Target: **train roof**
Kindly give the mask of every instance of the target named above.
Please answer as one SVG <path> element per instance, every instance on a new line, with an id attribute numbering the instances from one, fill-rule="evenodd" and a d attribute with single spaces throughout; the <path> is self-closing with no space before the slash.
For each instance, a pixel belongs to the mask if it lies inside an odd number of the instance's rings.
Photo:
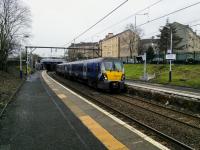
<path id="1" fill-rule="evenodd" d="M 109 57 L 105 58 L 100 57 L 102 58 L 97 58 L 84 60 L 80 60 L 71 62 L 66 62 L 61 64 L 57 64 L 60 66 L 70 64 L 77 64 L 86 62 L 90 63 L 91 62 L 101 62 L 107 60 L 120 60 L 116 58 L 111 58 L 110 57 L 108 58 Z"/>
<path id="2" fill-rule="evenodd" d="M 41 63 L 51 62 L 55 62 L 62 63 L 66 61 L 63 59 L 57 59 L 47 58 L 43 58 L 45 59 L 41 59 Z"/>
<path id="3" fill-rule="evenodd" d="M 68 63 L 72 64 L 81 63 L 86 61 L 89 62 L 98 62 L 106 60 L 119 60 L 116 58 L 107 58 L 109 57 L 104 58 L 100 57 L 102 58 L 98 58 L 90 59 L 82 60 L 70 62 L 67 63 L 70 64 Z"/>

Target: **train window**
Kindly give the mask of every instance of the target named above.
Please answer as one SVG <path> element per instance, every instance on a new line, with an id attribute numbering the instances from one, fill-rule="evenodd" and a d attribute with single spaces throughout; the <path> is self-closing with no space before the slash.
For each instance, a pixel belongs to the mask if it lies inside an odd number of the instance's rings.
<path id="1" fill-rule="evenodd" d="M 107 61 L 103 63 L 101 69 L 102 71 L 106 70 L 104 71 L 114 71 L 112 70 L 118 71 L 122 71 L 123 69 L 123 64 L 119 61 Z"/>
<path id="2" fill-rule="evenodd" d="M 83 71 L 83 66 L 81 64 L 79 67 L 79 71 L 83 72 L 81 71 Z"/>
<path id="3" fill-rule="evenodd" d="M 105 62 L 104 61 L 104 66 L 106 71 L 109 71 L 113 70 L 113 62 L 107 62 L 109 61 Z"/>
<path id="4" fill-rule="evenodd" d="M 93 72 L 93 64 L 88 64 L 87 67 L 87 71 L 89 72 Z"/>
<path id="5" fill-rule="evenodd" d="M 90 65 L 88 63 L 87 67 L 87 71 L 90 72 L 91 72 Z"/>
<path id="6" fill-rule="evenodd" d="M 118 71 L 122 71 L 123 67 L 121 62 L 114 61 L 114 69 Z"/>

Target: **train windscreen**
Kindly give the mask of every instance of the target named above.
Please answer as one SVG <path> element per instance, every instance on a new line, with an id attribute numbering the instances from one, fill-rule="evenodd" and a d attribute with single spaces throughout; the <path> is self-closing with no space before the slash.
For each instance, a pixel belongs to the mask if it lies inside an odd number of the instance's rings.
<path id="1" fill-rule="evenodd" d="M 106 71 L 123 71 L 123 64 L 119 61 L 105 61 L 103 64 L 103 65 L 102 69 Z"/>

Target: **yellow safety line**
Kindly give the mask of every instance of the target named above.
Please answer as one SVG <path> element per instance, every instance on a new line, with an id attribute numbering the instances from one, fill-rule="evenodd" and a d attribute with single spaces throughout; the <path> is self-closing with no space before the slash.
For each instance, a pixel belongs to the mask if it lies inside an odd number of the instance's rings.
<path id="1" fill-rule="evenodd" d="M 57 96 L 61 99 L 67 98 L 67 96 L 63 94 L 57 94 Z"/>
<path id="2" fill-rule="evenodd" d="M 128 148 L 114 137 L 106 130 L 99 124 L 93 119 L 89 116 L 87 115 L 78 107 L 71 101 L 68 100 L 66 95 L 65 94 L 57 93 L 56 94 L 64 103 L 64 104 L 68 106 L 68 107 L 81 121 L 93 134 L 96 137 L 105 145 L 105 147 L 109 149 L 110 150 L 128 150 Z M 46 76 L 43 76 L 45 80 L 46 81 L 47 81 Z M 47 84 L 49 84 L 48 82 Z"/>
<path id="3" fill-rule="evenodd" d="M 102 143 L 110 150 L 125 150 L 129 149 L 115 138 L 106 130 L 101 126 L 94 120 L 89 116 L 87 115 L 85 116 L 80 117 L 80 119 L 84 125 L 88 127 L 88 128 Z"/>

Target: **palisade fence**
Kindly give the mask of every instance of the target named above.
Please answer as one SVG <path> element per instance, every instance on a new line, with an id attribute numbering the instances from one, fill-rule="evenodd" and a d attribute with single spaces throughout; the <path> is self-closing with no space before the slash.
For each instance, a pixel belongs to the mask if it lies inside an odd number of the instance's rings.
<path id="1" fill-rule="evenodd" d="M 175 63 L 186 64 L 198 64 L 196 63 L 200 64 L 200 51 L 195 51 L 191 52 L 174 52 L 175 55 L 176 53 L 176 60 L 172 61 Z M 156 64 L 157 62 L 157 64 L 162 63 L 168 63 L 168 61 L 166 59 L 166 54 L 164 53 L 158 53 L 160 54 L 155 54 L 153 58 L 151 60 L 147 60 L 147 63 L 152 63 Z M 135 57 L 130 58 L 132 57 L 120 57 L 121 60 L 125 63 L 143 63 L 142 57 L 140 56 L 137 57 L 133 56 Z"/>

